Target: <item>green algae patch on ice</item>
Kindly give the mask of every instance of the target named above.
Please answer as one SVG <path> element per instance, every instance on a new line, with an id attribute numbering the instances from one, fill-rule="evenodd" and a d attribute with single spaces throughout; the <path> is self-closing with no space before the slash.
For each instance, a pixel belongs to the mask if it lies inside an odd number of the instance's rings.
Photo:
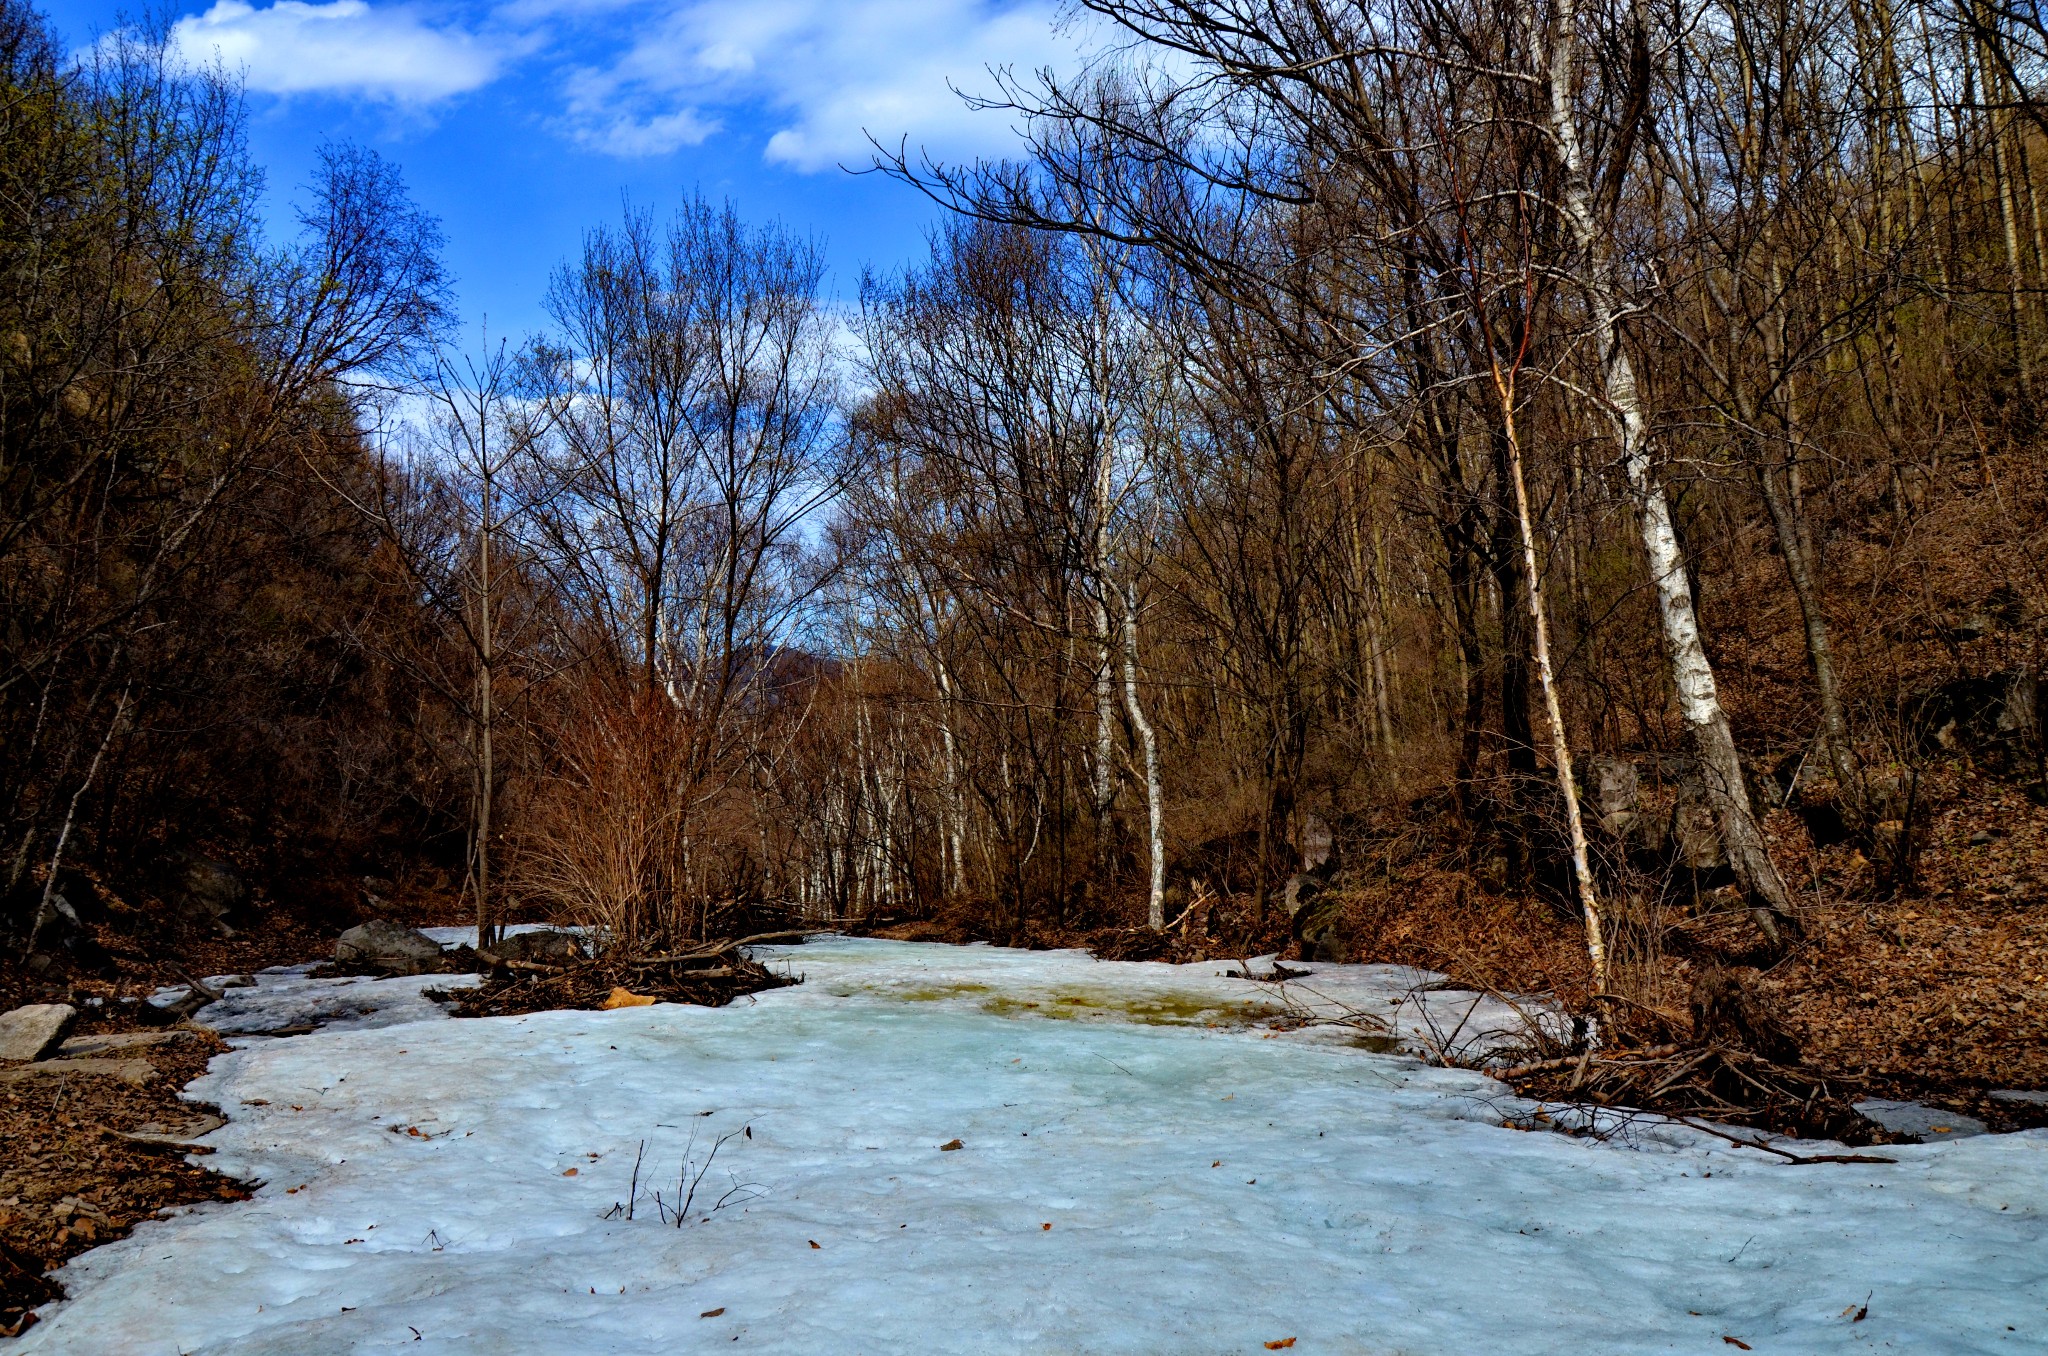
<path id="1" fill-rule="evenodd" d="M 1158 992 L 1127 992 L 1109 988 L 1020 989 L 1003 993 L 990 984 L 968 981 L 915 984 L 873 984 L 849 989 L 843 996 L 861 995 L 907 1003 L 973 1002 L 981 1012 L 1002 1017 L 1040 1017 L 1056 1020 L 1122 1021 L 1141 1025 L 1243 1028 L 1286 1016 L 1285 1009 L 1254 1000 Z"/>
<path id="2" fill-rule="evenodd" d="M 981 1010 L 997 1017 L 1032 1015 L 1058 1020 L 1106 1020 L 1158 1026 L 1248 1027 L 1286 1015 L 1283 1009 L 1250 1000 L 1216 1000 L 1183 995 L 1128 993 L 1106 990 L 1063 990 L 1031 998 L 999 994 L 981 1002 Z"/>
<path id="3" fill-rule="evenodd" d="M 937 1002 L 974 997 L 994 992 L 991 985 L 969 982 L 955 983 L 904 988 L 877 986 L 866 990 L 879 996 L 910 1002 Z"/>

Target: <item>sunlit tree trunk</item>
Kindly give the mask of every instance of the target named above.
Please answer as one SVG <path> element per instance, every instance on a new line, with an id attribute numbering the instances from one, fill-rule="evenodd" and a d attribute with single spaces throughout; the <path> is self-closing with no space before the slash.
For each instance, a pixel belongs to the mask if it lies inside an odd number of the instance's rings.
<path id="1" fill-rule="evenodd" d="M 1124 700 L 1129 717 L 1138 736 L 1144 762 L 1147 793 L 1149 866 L 1148 925 L 1157 931 L 1165 927 L 1164 906 L 1165 858 L 1163 792 L 1156 732 L 1143 708 L 1138 687 L 1139 635 L 1135 585 L 1125 584 L 1122 594 Z"/>
<path id="2" fill-rule="evenodd" d="M 1602 373 L 1603 393 L 1631 493 L 1658 605 L 1664 641 L 1681 714 L 1697 756 L 1729 861 L 1761 930 L 1775 943 L 1797 927 L 1790 896 L 1771 859 L 1750 802 L 1731 731 L 1703 643 L 1667 498 L 1655 474 L 1650 454 L 1648 420 L 1632 362 L 1618 332 L 1619 288 L 1610 247 L 1612 222 L 1601 222 L 1595 212 L 1591 175 L 1578 130 L 1574 72 L 1579 45 L 1576 0 L 1561 0 L 1555 13 L 1546 68 L 1551 134 L 1559 160 L 1559 202 L 1578 264 L 1573 279 L 1584 295 Z"/>
<path id="3" fill-rule="evenodd" d="M 1590 870 L 1588 849 L 1569 745 L 1548 644 L 1548 622 L 1527 490 L 1523 456 L 1516 426 L 1513 383 L 1501 383 L 1503 442 L 1519 531 L 1523 603 L 1530 626 L 1531 649 L 1548 721 L 1554 774 L 1565 810 L 1574 879 L 1580 905 L 1595 993 L 1606 991 L 1608 979 L 1608 961 L 1603 914 Z M 1504 606 L 1513 607 L 1512 600 L 1503 599 Z"/>

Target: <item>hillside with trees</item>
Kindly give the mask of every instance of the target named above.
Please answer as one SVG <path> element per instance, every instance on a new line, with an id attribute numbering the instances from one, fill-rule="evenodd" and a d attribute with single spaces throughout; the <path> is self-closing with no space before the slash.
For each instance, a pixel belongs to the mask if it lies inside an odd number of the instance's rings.
<path id="1" fill-rule="evenodd" d="M 1848 1108 L 1858 1098 L 1914 1098 L 2001 1130 L 2043 1123 L 2048 1070 L 2048 758 L 2041 699 L 2048 588 L 2048 27 L 2033 7 L 1990 0 L 1543 0 L 1081 0 L 1111 41 L 1076 74 L 1004 72 L 986 108 L 1021 129 L 1014 157 L 961 163 L 878 146 L 871 171 L 945 208 L 915 262 L 834 291 L 821 241 L 693 194 L 672 214 L 624 208 L 544 282 L 545 328 L 507 337 L 457 323 L 440 227 L 376 152 L 329 144 L 279 230 L 234 79 L 177 60 L 164 30 L 128 29 L 70 55 L 26 3 L 0 3 L 0 1005 L 74 1003 L 109 1031 L 222 999 L 194 975 L 316 960 L 365 920 L 469 925 L 489 984 L 465 1012 L 725 999 L 778 983 L 741 945 L 823 931 L 1192 963 L 1413 965 L 1532 1017 L 1506 1077 L 1523 1093 L 1860 1144 L 1887 1137 Z M 177 1109 L 130 1091 L 82 1110 L 0 1085 L 0 1119 L 38 1134 L 20 1172 L 127 1183 L 120 1229 L 162 1205 L 243 1188 L 104 1145 L 96 1117 Z M 0 1209 L 8 1325 L 51 1296 L 40 1267 L 103 1239 L 74 1209 L 60 1226 Z M 581 928 L 564 953 L 491 951 L 513 922 Z M 183 1007 L 137 1001 L 181 981 Z"/>
<path id="2" fill-rule="evenodd" d="M 1949 1094 L 2043 1083 L 2041 870 L 2048 820 L 2039 701 L 2047 521 L 2047 32 L 2028 8 L 1928 0 L 1683 6 L 1470 0 L 1088 0 L 1120 44 L 1074 78 L 1009 76 L 995 105 L 1024 130 L 1014 159 L 962 165 L 880 153 L 875 166 L 950 208 L 914 266 L 865 276 L 851 310 L 832 301 L 819 242 L 705 200 L 596 225 L 545 286 L 546 331 L 501 339 L 453 323 L 437 227 L 374 152 L 329 146 L 286 234 L 262 229 L 239 92 L 138 30 L 68 60 L 25 5 L 0 10 L 0 732 L 0 821 L 7 857 L 0 991 L 16 999 L 139 992 L 180 972 L 306 957 L 366 916 L 578 923 L 636 954 L 797 927 L 1092 948 L 1125 959 L 1249 956 L 1420 963 L 1499 991 L 1550 994 L 1610 1040 L 1674 1047 L 1730 993 L 1828 1076 Z"/>

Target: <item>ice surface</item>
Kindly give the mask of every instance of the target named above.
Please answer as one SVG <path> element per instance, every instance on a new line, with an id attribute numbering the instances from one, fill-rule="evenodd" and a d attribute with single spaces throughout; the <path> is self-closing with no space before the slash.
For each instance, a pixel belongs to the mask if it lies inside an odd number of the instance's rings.
<path id="1" fill-rule="evenodd" d="M 1856 1112 L 1890 1132 L 1926 1138 L 1960 1138 L 1988 1133 L 1986 1123 L 1972 1117 L 1930 1106 L 1920 1102 L 1882 1099 L 1868 1099 L 1853 1103 Z"/>
<path id="2" fill-rule="evenodd" d="M 1897 1165 L 1790 1166 L 1681 1130 L 1606 1143 L 1500 1129 L 1504 1090 L 1484 1078 L 1344 1044 L 1331 1032 L 1274 1033 L 1247 1004 L 1279 1006 L 1260 988 L 1201 967 L 1099 963 L 1078 955 L 830 939 L 764 954 L 808 981 L 721 1009 L 671 1006 L 368 1027 L 400 1001 L 305 1037 L 244 1042 L 194 1088 L 234 1119 L 210 1137 L 217 1167 L 265 1182 L 251 1202 L 198 1207 L 75 1259 L 59 1276 L 73 1295 L 14 1347 L 38 1353 L 553 1353 L 1244 1352 L 1292 1336 L 1296 1352 L 1403 1354 L 1725 1352 L 1729 1335 L 1764 1353 L 2041 1351 L 2048 1348 L 2048 1133 L 1889 1149 Z M 1401 1008 L 1416 976 L 1367 967 L 1315 967 L 1321 1000 Z M 750 1128 L 718 1149 L 682 1229 L 661 1223 L 685 1158 L 700 1166 L 717 1137 Z M 314 1002 L 411 982 L 382 979 L 295 991 Z M 616 1217 L 644 1144 L 635 1220 Z"/>
<path id="3" fill-rule="evenodd" d="M 1080 951 L 1018 951 L 987 946 L 921 946 L 886 953 L 888 964 L 878 965 L 873 940 L 822 938 L 797 948 L 758 948 L 759 959 L 806 975 L 834 994 L 879 996 L 976 1008 L 996 1015 L 1205 1027 L 1343 1022 L 1311 1026 L 1302 1037 L 1379 1047 L 1371 1022 L 1381 1023 L 1385 1036 L 1422 1051 L 1448 1048 L 1472 1056 L 1523 1032 L 1530 1021 L 1559 1024 L 1539 998 L 1511 1001 L 1452 988 L 1436 972 L 1392 965 L 1287 964 L 1295 979 L 1279 984 L 1248 982 L 1234 973 L 1271 974 L 1275 958 L 1185 964 L 1096 962 Z"/>
<path id="4" fill-rule="evenodd" d="M 289 967 L 273 967 L 254 974 L 254 986 L 223 988 L 223 998 L 200 1009 L 193 1019 L 225 1035 L 261 1035 L 282 1028 L 295 1029 L 308 1025 L 339 1028 L 380 1027 L 436 1018 L 446 1014 L 422 992 L 476 984 L 477 976 L 440 974 L 377 979 L 353 977 L 313 978 L 320 961 Z M 420 931 L 446 948 L 475 942 L 475 927 L 435 927 Z M 176 1000 L 189 991 L 181 985 L 159 990 L 150 1000 L 161 1004 Z M 520 924 L 506 927 L 507 935 L 545 929 L 544 924 Z M 216 984 L 233 976 L 213 976 L 208 982 Z"/>
<path id="5" fill-rule="evenodd" d="M 422 934 L 439 943 L 445 948 L 460 945 L 475 946 L 478 934 L 475 926 L 456 926 L 452 927 L 431 927 L 419 929 Z M 504 935 L 508 936 L 550 929 L 551 925 L 538 923 L 504 925 L 501 930 Z M 580 931 L 574 927 L 561 930 Z"/>
<path id="6" fill-rule="evenodd" d="M 446 1011 L 424 995 L 424 991 L 476 984 L 477 976 L 440 974 L 373 979 L 351 977 L 315 978 L 308 973 L 318 967 L 316 963 L 257 971 L 254 986 L 224 989 L 222 998 L 198 1010 L 193 1019 L 227 1036 L 266 1034 L 282 1028 L 296 1029 L 311 1025 L 332 1029 L 375 1028 L 443 1018 Z M 183 987 L 161 990 L 151 1001 L 163 1002 L 184 995 Z"/>

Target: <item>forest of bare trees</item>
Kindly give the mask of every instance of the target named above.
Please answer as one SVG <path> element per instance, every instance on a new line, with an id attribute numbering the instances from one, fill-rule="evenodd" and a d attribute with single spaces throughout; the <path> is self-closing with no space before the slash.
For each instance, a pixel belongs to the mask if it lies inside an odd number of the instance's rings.
<path id="1" fill-rule="evenodd" d="M 802 209 L 891 201 L 929 224 L 882 263 L 837 270 L 830 241 L 678 183 L 579 225 L 514 331 L 457 313 L 458 278 L 494 205 L 524 251 L 560 217 L 542 198 L 615 163 L 577 129 L 594 97 L 618 101 L 614 140 L 751 135 L 813 114 L 719 69 L 716 105 L 646 73 L 733 6 L 502 7 L 180 5 L 69 48 L 27 0 L 0 0 L 0 1338 L 55 1352 L 423 1341 L 444 1350 L 586 1350 L 593 1334 L 796 1350 L 1631 1349 L 1677 1337 L 1767 1351 L 2028 1341 L 2048 1099 L 2048 19 L 2020 0 L 1077 0 L 1058 21 L 1091 57 L 1062 70 L 991 69 L 959 116 L 1008 133 L 1003 157 L 948 159 L 875 129 L 855 183 L 806 180 L 770 139 L 752 203 L 800 184 Z M 269 183 L 251 145 L 322 122 L 374 114 L 469 219 L 452 244 L 391 157 L 346 141 L 291 146 L 305 181 Z M 477 85 L 276 84 L 277 52 L 386 76 L 384 41 L 471 61 Z M 971 1 L 909 20 L 1020 44 L 1046 7 Z M 906 90 L 967 50 L 945 31 L 890 53 Z M 196 63 L 180 34 L 239 42 L 270 66 Z M 896 31 L 864 9 L 843 24 L 871 57 Z M 526 119 L 548 148 L 469 156 Z M 640 164 L 723 166 L 693 141 Z"/>
<path id="2" fill-rule="evenodd" d="M 388 875 L 425 860 L 486 930 L 513 915 L 572 918 L 639 946 L 773 922 L 918 923 L 1012 941 L 1118 930 L 1130 955 L 1201 941 L 1241 955 L 1287 944 L 1380 960 L 1365 913 L 1409 935 L 1465 928 L 1474 900 L 1503 900 L 1577 955 L 1558 988 L 1650 998 L 1674 921 L 1736 920 L 1734 951 L 1781 957 L 1828 903 L 1914 894 L 1938 815 L 1967 796 L 1956 767 L 2038 787 L 2048 333 L 2048 31 L 2029 7 L 1962 1 L 1087 0 L 1106 54 L 1072 77 L 1005 72 L 992 108 L 1024 131 L 1014 159 L 960 165 L 883 151 L 875 168 L 948 208 L 917 261 L 834 301 L 820 243 L 703 200 L 594 227 L 546 286 L 546 332 L 503 339 L 452 326 L 431 223 L 374 154 L 331 148 L 290 243 L 264 241 L 232 86 L 172 68 L 143 38 L 65 67 L 28 10 L 7 6 L 4 60 L 0 713 L 10 932 L 32 952 L 73 862 L 144 894 L 180 851 L 238 852 L 267 871 Z"/>
<path id="3" fill-rule="evenodd" d="M 373 654 L 404 598 L 368 558 L 375 543 L 356 517 L 308 481 L 362 482 L 369 473 L 349 384 L 401 369 L 431 346 L 445 316 L 438 227 L 409 204 L 395 170 L 370 152 L 331 147 L 300 200 L 297 238 L 266 242 L 253 215 L 261 178 L 243 147 L 240 92 L 223 78 L 171 70 L 158 42 L 112 39 L 77 64 L 61 58 L 35 14 L 10 3 L 0 10 L 0 512 L 0 745 L 0 809 L 6 841 L 6 921 L 18 958 L 51 931 L 71 933 L 96 897 L 68 876 L 85 865 L 145 891 L 200 834 L 264 843 L 287 874 L 379 822 L 399 831 L 431 828 L 410 763 L 439 735 L 406 723 L 421 717 Z"/>
<path id="4" fill-rule="evenodd" d="M 1246 896 L 1248 933 L 1267 927 L 1270 895 L 1327 826 L 1346 868 L 1419 823 L 1454 861 L 1582 920 L 1592 988 L 1654 947 L 1678 882 L 1688 909 L 1740 908 L 1769 952 L 1802 936 L 1805 909 L 1788 860 L 1799 848 L 1851 843 L 1865 875 L 1834 886 L 1873 898 L 1910 890 L 1929 800 L 1915 801 L 1929 757 L 1961 747 L 2037 779 L 2034 685 L 2041 510 L 2034 369 L 2041 359 L 2040 28 L 2027 14 L 1974 6 L 1103 2 L 1088 7 L 1131 42 L 1081 79 L 1011 79 L 997 105 L 1028 129 L 1030 159 L 963 167 L 885 156 L 880 165 L 957 211 L 926 265 L 867 291 L 856 445 L 881 473 L 850 504 L 872 657 L 924 693 L 940 785 L 922 796 L 867 773 L 872 900 L 917 889 L 920 863 L 958 840 L 986 898 L 1060 918 L 1163 857 L 1181 910 L 1205 887 Z M 1637 767 L 1669 788 L 1645 801 Z"/>

